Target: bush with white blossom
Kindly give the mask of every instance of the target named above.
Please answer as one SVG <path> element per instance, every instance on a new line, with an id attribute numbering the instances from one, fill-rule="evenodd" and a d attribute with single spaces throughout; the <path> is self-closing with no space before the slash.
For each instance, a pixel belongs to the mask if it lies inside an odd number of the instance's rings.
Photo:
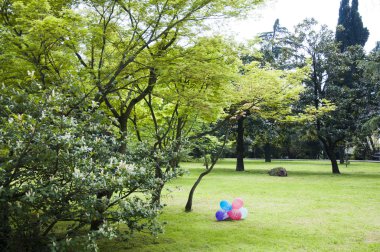
<path id="1" fill-rule="evenodd" d="M 9 90 L 0 94 L 0 148 L 3 152 L 0 163 L 0 245 L 11 251 L 22 251 L 50 246 L 51 250 L 60 250 L 85 241 L 88 250 L 96 250 L 96 239 L 103 237 L 112 238 L 119 237 L 128 238 L 131 233 L 147 229 L 154 234 L 161 232 L 161 225 L 156 219 L 161 209 L 160 205 L 152 203 L 152 198 L 158 186 L 176 174 L 169 173 L 164 179 L 155 177 L 155 165 L 146 148 L 142 146 L 122 155 L 118 150 L 120 143 L 112 125 L 112 121 L 92 104 L 71 109 L 65 96 L 53 90 L 41 90 L 36 87 L 37 93 Z M 89 225 L 95 218 L 102 218 L 103 222 L 98 230 L 89 230 Z M 112 197 L 97 198 L 97 192 L 104 190 L 112 192 Z M 119 228 L 120 224 L 125 224 L 122 233 Z"/>

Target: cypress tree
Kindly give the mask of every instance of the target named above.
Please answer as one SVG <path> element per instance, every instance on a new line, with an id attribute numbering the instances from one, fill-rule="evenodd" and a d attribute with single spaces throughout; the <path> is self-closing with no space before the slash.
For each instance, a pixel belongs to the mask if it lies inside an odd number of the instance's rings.
<path id="1" fill-rule="evenodd" d="M 338 24 L 336 30 L 335 39 L 339 44 L 340 50 L 342 53 L 346 51 L 348 47 L 352 46 L 359 45 L 363 47 L 367 41 L 369 36 L 369 32 L 367 28 L 363 24 L 361 16 L 358 11 L 359 4 L 358 0 L 352 0 L 351 7 L 349 4 L 349 0 L 341 0 L 339 12 Z M 354 76 L 358 74 L 357 64 L 354 61 L 349 67 L 351 68 L 343 74 L 343 81 L 336 83 L 339 86 L 346 86 L 352 89 L 354 80 Z"/>
<path id="2" fill-rule="evenodd" d="M 339 48 L 342 54 L 351 53 L 348 48 L 352 46 L 358 45 L 363 47 L 367 41 L 369 36 L 369 30 L 363 25 L 362 18 L 358 11 L 359 1 L 357 0 L 352 0 L 350 7 L 349 0 L 341 0 L 339 11 L 338 25 L 337 26 L 335 35 L 335 39 L 339 44 Z M 354 114 L 356 110 L 351 105 L 355 103 L 356 100 L 360 100 L 361 95 L 359 91 L 361 87 L 360 80 L 362 73 L 357 66 L 357 60 L 364 56 L 364 52 L 363 54 L 351 54 L 352 62 L 347 65 L 348 69 L 342 73 L 341 80 L 334 81 L 335 87 L 343 87 L 349 89 L 343 89 L 346 97 L 346 101 L 342 100 L 341 104 L 347 103 L 341 109 L 342 113 L 346 113 L 347 115 Z M 338 149 L 339 149 L 340 163 L 344 163 L 344 146 L 339 144 Z M 347 130 L 347 136 L 354 133 Z"/>
<path id="3" fill-rule="evenodd" d="M 335 39 L 341 43 L 341 48 L 346 48 L 347 35 L 348 35 L 347 29 L 349 28 L 349 24 L 348 23 L 350 11 L 349 0 L 342 0 L 340 5 L 339 12 L 338 25 L 336 29 L 336 35 Z"/>
<path id="4" fill-rule="evenodd" d="M 351 7 L 349 4 L 349 0 L 341 0 L 339 11 L 338 25 L 336 31 L 336 41 L 340 43 L 340 48 L 342 52 L 346 50 L 348 46 L 359 45 L 364 46 L 368 39 L 369 33 L 368 28 L 364 27 L 361 16 L 358 11 L 358 7 L 359 3 L 358 0 L 352 0 Z"/>

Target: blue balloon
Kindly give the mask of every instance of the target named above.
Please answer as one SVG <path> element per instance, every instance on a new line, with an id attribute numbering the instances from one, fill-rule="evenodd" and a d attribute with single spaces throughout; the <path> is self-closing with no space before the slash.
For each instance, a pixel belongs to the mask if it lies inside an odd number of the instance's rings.
<path id="1" fill-rule="evenodd" d="M 226 211 L 230 211 L 232 209 L 232 205 L 227 201 L 226 200 L 222 200 L 220 203 L 220 206 L 222 210 Z"/>
<path id="2" fill-rule="evenodd" d="M 218 210 L 215 215 L 217 220 L 217 221 L 221 221 L 225 219 L 226 212 L 222 210 Z"/>

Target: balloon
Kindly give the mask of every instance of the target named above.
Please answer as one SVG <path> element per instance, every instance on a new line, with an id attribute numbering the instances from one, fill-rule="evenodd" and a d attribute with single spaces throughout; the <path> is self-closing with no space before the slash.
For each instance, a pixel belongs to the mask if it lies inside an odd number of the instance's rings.
<path id="1" fill-rule="evenodd" d="M 228 212 L 228 216 L 233 220 L 240 220 L 242 216 L 242 214 L 239 209 L 233 209 L 229 211 Z"/>
<path id="2" fill-rule="evenodd" d="M 232 208 L 235 209 L 240 209 L 243 205 L 244 204 L 242 199 L 240 198 L 236 198 L 232 203 Z"/>
<path id="3" fill-rule="evenodd" d="M 220 201 L 220 205 L 221 209 L 216 212 L 215 215 L 217 221 L 221 221 L 227 219 L 238 220 L 247 218 L 248 213 L 247 209 L 243 207 L 244 203 L 242 199 L 240 198 L 235 198 L 232 203 L 232 204 L 225 200 Z"/>
<path id="4" fill-rule="evenodd" d="M 239 209 L 241 213 L 242 214 L 241 219 L 245 219 L 246 218 L 248 214 L 248 210 L 245 208 L 243 207 Z"/>
<path id="5" fill-rule="evenodd" d="M 218 210 L 215 215 L 215 216 L 217 220 L 217 221 L 221 221 L 224 220 L 224 216 L 225 212 L 222 210 Z"/>
<path id="6" fill-rule="evenodd" d="M 232 209 L 232 208 L 231 204 L 227 201 L 226 200 L 222 200 L 220 203 L 220 206 L 222 210 L 228 211 Z"/>
<path id="7" fill-rule="evenodd" d="M 226 211 L 222 210 L 218 210 L 215 215 L 217 220 L 220 221 L 224 220 L 228 218 L 228 215 Z"/>

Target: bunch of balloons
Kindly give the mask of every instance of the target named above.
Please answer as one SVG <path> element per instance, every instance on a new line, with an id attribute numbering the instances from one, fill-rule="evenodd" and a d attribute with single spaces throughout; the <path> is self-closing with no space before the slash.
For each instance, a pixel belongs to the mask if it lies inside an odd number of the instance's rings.
<path id="1" fill-rule="evenodd" d="M 226 200 L 221 200 L 220 205 L 221 209 L 217 211 L 215 215 L 218 222 L 219 221 L 225 220 L 229 219 L 236 220 L 244 219 L 246 218 L 248 213 L 247 209 L 243 207 L 244 203 L 242 199 L 241 198 L 237 198 L 233 200 L 232 204 Z"/>

